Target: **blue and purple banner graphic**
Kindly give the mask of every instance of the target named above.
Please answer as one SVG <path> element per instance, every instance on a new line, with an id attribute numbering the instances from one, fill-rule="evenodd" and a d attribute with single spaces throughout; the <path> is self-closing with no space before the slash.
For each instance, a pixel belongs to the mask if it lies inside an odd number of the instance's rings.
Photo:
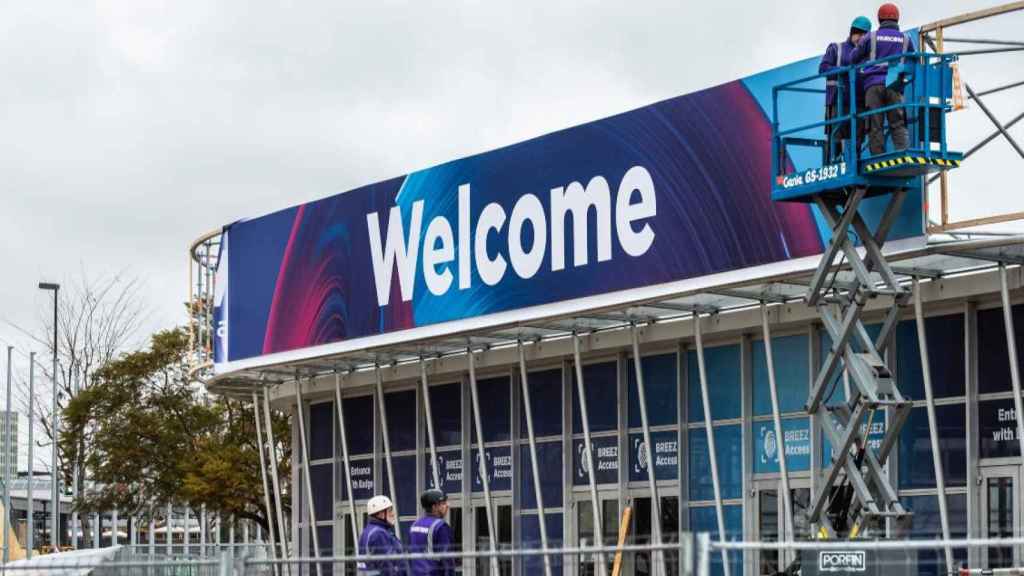
<path id="1" fill-rule="evenodd" d="M 466 319 L 701 277 L 820 254 L 828 232 L 820 218 L 807 204 L 771 203 L 770 88 L 782 81 L 815 73 L 817 59 L 810 59 L 761 74 L 655 104 L 235 224 L 225 229 L 231 247 L 218 280 L 226 289 L 218 300 L 218 372 L 242 366 L 237 361 Z M 891 237 L 923 235 L 920 200 L 909 199 Z M 823 97 L 811 95 L 805 108 L 809 123 L 822 116 Z M 790 157 L 796 167 L 810 160 Z"/>

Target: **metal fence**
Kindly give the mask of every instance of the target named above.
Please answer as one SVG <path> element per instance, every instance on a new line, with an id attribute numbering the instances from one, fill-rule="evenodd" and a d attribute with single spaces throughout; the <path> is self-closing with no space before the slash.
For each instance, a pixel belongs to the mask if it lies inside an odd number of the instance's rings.
<path id="1" fill-rule="evenodd" d="M 267 545 L 222 545 L 192 546 L 169 554 L 146 545 L 112 547 L 37 557 L 30 561 L 13 561 L 1 569 L 13 576 L 31 575 L 52 576 L 333 576 L 374 574 L 360 569 L 361 563 L 390 562 L 404 575 L 416 560 L 454 559 L 459 573 L 468 576 L 551 574 L 581 576 L 709 576 L 722 571 L 724 561 L 732 565 L 736 574 L 798 574 L 809 576 L 848 574 L 899 576 L 992 574 L 997 575 L 1024 574 L 1015 562 L 1024 557 L 1024 538 L 952 540 L 886 540 L 766 542 L 712 541 L 708 534 L 685 534 L 677 543 L 571 548 L 532 548 L 464 551 L 429 554 L 355 555 L 312 558 L 273 558 Z M 946 566 L 944 550 L 951 549 L 956 565 Z"/>

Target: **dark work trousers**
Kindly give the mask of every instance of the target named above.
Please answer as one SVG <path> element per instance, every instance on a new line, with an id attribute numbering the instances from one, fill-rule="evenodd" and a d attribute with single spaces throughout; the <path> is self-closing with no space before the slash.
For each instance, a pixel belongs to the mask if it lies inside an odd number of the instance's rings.
<path id="1" fill-rule="evenodd" d="M 908 136 L 902 109 L 897 108 L 886 112 L 869 116 L 869 148 L 872 155 L 877 155 L 885 152 L 885 135 L 884 126 L 887 117 L 894 147 L 897 151 L 906 149 L 908 145 Z M 888 88 L 882 85 L 873 85 L 867 89 L 865 97 L 866 108 L 869 111 L 892 105 L 902 103 L 902 93 Z"/>
<path id="2" fill-rule="evenodd" d="M 850 125 L 848 120 L 835 124 L 826 125 L 826 162 L 831 162 L 841 158 L 845 149 L 849 145 L 850 133 Z M 826 106 L 826 119 L 832 119 L 849 113 L 849 103 L 844 101 L 842 105 L 838 103 Z M 864 119 L 857 119 L 857 146 L 854 150 L 858 150 L 863 141 L 865 129 L 865 123 Z M 858 111 L 863 110 L 863 102 L 857 102 Z"/>

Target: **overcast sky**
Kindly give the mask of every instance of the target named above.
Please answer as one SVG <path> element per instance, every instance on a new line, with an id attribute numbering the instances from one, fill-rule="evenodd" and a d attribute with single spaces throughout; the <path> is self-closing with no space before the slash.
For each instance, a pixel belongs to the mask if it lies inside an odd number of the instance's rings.
<path id="1" fill-rule="evenodd" d="M 253 216 L 622 111 L 820 53 L 827 43 L 841 39 L 856 14 L 875 15 L 877 2 L 549 2 L 297 2 L 31 2 L 0 0 L 0 258 L 0 338 L 26 348 L 25 341 L 8 323 L 32 327 L 48 301 L 35 287 L 39 279 L 62 281 L 81 269 L 94 276 L 123 271 L 144 279 L 153 311 L 149 327 L 179 324 L 186 291 L 186 248 L 197 235 L 239 218 Z M 991 1 L 931 0 L 900 3 L 906 24 L 917 25 L 995 3 Z M 1005 197 L 970 207 L 966 210 L 1002 210 Z"/>

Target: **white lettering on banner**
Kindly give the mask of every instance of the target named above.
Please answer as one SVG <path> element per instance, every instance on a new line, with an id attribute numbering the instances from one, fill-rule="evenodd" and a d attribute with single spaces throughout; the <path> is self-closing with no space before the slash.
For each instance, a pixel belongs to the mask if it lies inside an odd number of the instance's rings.
<path id="1" fill-rule="evenodd" d="M 509 216 L 504 207 L 494 202 L 485 205 L 474 224 L 470 219 L 471 185 L 465 182 L 458 187 L 457 229 L 454 234 L 451 224 L 446 216 L 434 216 L 421 235 L 426 199 L 412 202 L 408 233 L 399 206 L 391 207 L 383 237 L 379 213 L 375 212 L 366 215 L 375 285 L 379 306 L 389 305 L 393 276 L 396 267 L 402 301 L 413 300 L 421 252 L 424 282 L 431 294 L 439 296 L 448 292 L 455 281 L 451 264 L 457 260 L 458 289 L 471 288 L 473 262 L 480 280 L 490 287 L 504 279 L 510 263 L 517 277 L 531 279 L 540 269 L 550 246 L 551 271 L 564 270 L 566 219 L 572 215 L 573 267 L 587 266 L 590 262 L 588 251 L 590 230 L 587 217 L 592 208 L 596 216 L 597 262 L 609 261 L 613 258 L 610 188 L 606 179 L 598 174 L 584 187 L 578 182 L 550 189 L 550 219 L 536 194 L 524 194 L 517 199 Z M 629 169 L 620 181 L 615 200 L 615 235 L 623 252 L 632 257 L 643 256 L 653 244 L 655 233 L 649 220 L 657 215 L 657 198 L 652 178 L 647 169 L 638 165 Z M 508 226 L 506 251 L 489 254 L 486 246 L 491 233 L 499 234 Z M 532 242 L 528 249 L 523 244 L 523 231 L 528 223 L 532 230 Z"/>
<path id="2" fill-rule="evenodd" d="M 820 572 L 845 572 L 849 571 L 862 572 L 866 570 L 866 553 L 863 551 L 821 551 L 819 554 L 819 565 L 818 567 Z"/>

